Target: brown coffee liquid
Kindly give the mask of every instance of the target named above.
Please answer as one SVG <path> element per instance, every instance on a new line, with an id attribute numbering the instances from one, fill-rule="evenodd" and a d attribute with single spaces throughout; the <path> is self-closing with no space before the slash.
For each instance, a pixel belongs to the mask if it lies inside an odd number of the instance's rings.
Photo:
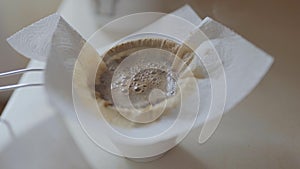
<path id="1" fill-rule="evenodd" d="M 135 74 L 129 73 L 124 72 L 123 79 L 113 82 L 112 81 L 115 71 L 120 64 L 126 57 L 132 53 L 144 48 L 157 48 L 165 50 L 170 52 L 176 54 L 180 46 L 176 43 L 168 40 L 150 39 L 146 39 L 142 40 L 134 41 L 122 44 L 112 49 L 105 54 L 103 60 L 106 65 L 107 69 L 97 77 L 95 86 L 96 96 L 107 101 L 108 105 L 115 105 L 112 96 L 112 90 L 116 90 L 128 94 L 131 103 L 134 107 L 138 108 L 142 108 L 147 106 L 151 104 L 149 100 L 149 96 L 153 89 L 158 89 L 163 93 L 165 97 L 160 99 L 157 99 L 156 102 L 157 103 L 168 97 L 172 96 L 176 94 L 176 80 L 171 72 L 168 71 L 172 64 L 172 61 L 161 64 L 166 66 L 166 68 L 162 69 L 159 67 L 151 66 L 143 68 Z M 126 50 L 130 50 L 130 52 L 126 52 Z M 126 104 L 121 106 L 127 106 Z"/>
<path id="2" fill-rule="evenodd" d="M 151 93 L 153 89 L 158 89 L 163 93 L 164 93 L 166 97 L 160 98 L 158 98 L 154 104 L 158 103 L 162 101 L 167 97 L 174 95 L 176 90 L 176 82 L 174 78 L 167 72 L 159 69 L 149 68 L 151 69 L 145 69 L 140 72 L 133 77 L 129 87 L 129 97 L 132 102 L 134 107 L 138 108 L 145 107 L 150 104 L 154 103 L 150 103 L 149 99 L 150 93 Z"/>

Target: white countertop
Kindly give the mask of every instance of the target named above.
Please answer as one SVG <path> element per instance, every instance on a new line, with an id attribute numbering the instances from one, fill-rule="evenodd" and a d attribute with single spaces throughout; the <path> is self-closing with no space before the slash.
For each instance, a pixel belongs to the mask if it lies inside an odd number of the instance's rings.
<path id="1" fill-rule="evenodd" d="M 283 74 L 281 70 L 290 68 L 298 65 L 296 63 L 279 58 L 263 80 L 250 95 L 231 111 L 225 114 L 218 128 L 214 134 L 206 143 L 201 145 L 197 143 L 200 130 L 193 130 L 183 142 L 169 152 L 162 159 L 148 163 L 136 163 L 110 154 L 104 151 L 99 149 L 101 156 L 95 157 L 98 161 L 101 168 L 176 168 L 207 168 L 218 169 L 247 168 L 251 169 L 256 168 L 270 168 L 274 169 L 279 168 L 300 168 L 300 137 L 299 133 L 300 127 L 299 94 L 299 80 L 295 76 Z M 31 87 L 16 90 L 9 101 L 1 117 L 10 123 L 17 138 L 21 138 L 36 127 L 40 127 L 49 120 L 55 120 L 61 123 L 54 108 L 48 102 L 44 87 Z M 65 1 L 61 9 L 62 13 L 68 21 L 87 37 L 93 30 L 86 30 L 78 21 L 72 22 L 77 19 L 72 15 L 72 8 L 70 8 L 71 1 Z M 6 146 L 13 142 L 5 126 L 0 123 L 0 151 L 6 149 Z M 43 81 L 43 75 L 40 73 L 27 73 L 22 78 L 21 82 L 38 82 Z M 68 152 L 54 146 L 55 154 L 60 154 L 66 163 L 79 164 L 67 158 Z M 35 61 L 31 61 L 28 67 L 44 67 L 44 63 Z M 44 130 L 50 133 L 51 126 Z M 72 165 L 60 167 L 69 169 Z M 55 139 L 51 134 L 50 139 Z M 57 159 L 54 157 L 48 161 Z M 96 165 L 91 164 L 91 168 Z M 60 138 L 56 138 L 58 142 Z M 40 137 L 47 137 L 47 135 Z"/>

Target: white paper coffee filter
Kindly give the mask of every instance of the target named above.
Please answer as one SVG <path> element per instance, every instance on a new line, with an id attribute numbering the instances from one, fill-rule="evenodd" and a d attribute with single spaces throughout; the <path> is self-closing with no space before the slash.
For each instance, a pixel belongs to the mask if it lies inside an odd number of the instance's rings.
<path id="1" fill-rule="evenodd" d="M 74 73 L 75 77 L 74 85 L 75 89 L 74 94 L 75 94 L 74 101 L 78 116 L 83 128 L 93 141 L 102 147 L 103 135 L 108 135 L 112 137 L 114 141 L 127 157 L 137 158 L 153 156 L 164 152 L 177 144 L 184 136 L 183 134 L 180 138 L 176 138 L 186 130 L 186 134 L 192 127 L 197 115 L 198 99 L 192 97 L 188 97 L 193 90 L 184 91 L 183 101 L 185 106 L 179 107 L 184 112 L 185 118 L 178 118 L 180 119 L 177 125 L 173 126 L 172 130 L 168 130 L 172 126 L 176 119 L 179 110 L 178 109 L 171 113 L 171 112 L 154 122 L 146 125 L 138 125 L 131 122 L 122 117 L 120 114 L 112 111 L 104 112 L 102 110 L 103 115 L 108 122 L 104 127 L 101 116 L 101 114 L 98 109 L 98 104 L 91 93 L 93 90 L 95 76 L 97 65 L 99 62 L 97 54 L 89 44 L 87 43 L 79 57 L 79 64 L 75 67 L 83 70 Z M 171 32 L 172 27 L 168 27 L 170 31 L 166 31 L 166 27 L 164 27 L 164 31 L 169 34 L 163 37 L 154 33 L 161 33 L 156 29 L 149 29 L 144 33 L 141 31 L 137 34 L 132 35 L 128 37 L 126 33 L 122 34 L 125 37 L 116 43 L 120 43 L 136 39 L 155 38 L 164 38 L 169 37 L 174 38 L 175 33 Z M 174 23 L 181 22 L 179 25 L 190 25 L 190 30 L 194 30 L 195 26 L 180 18 L 173 16 L 163 16 Z M 105 26 L 102 31 L 101 29 L 92 37 L 91 41 L 93 42 L 93 38 L 100 39 L 105 39 L 103 30 L 106 30 Z M 188 84 L 190 88 L 196 88 L 196 82 Z M 119 21 L 125 22 L 121 20 L 130 20 L 133 18 L 125 17 Z M 145 15 L 147 19 L 151 13 L 139 14 L 140 15 Z M 119 25 L 115 22 L 106 26 L 110 27 L 114 24 Z M 190 113 L 191 107 L 193 108 L 193 113 Z M 109 151 L 121 155 L 113 150 Z M 90 111 L 85 111 L 89 107 Z M 88 84 L 86 80 L 90 80 Z M 88 73 L 84 71 L 89 70 Z M 163 146 L 159 144 L 164 143 Z M 99 49 L 98 52 L 102 52 Z M 191 79 L 190 82 L 194 82 Z"/>
<path id="2" fill-rule="evenodd" d="M 265 74 L 272 63 L 272 58 L 268 55 L 238 35 L 219 23 L 208 18 L 201 22 L 199 28 L 207 36 L 210 41 L 202 39 L 196 51 L 201 54 L 202 58 L 195 63 L 202 65 L 201 60 L 208 63 L 212 63 L 212 71 L 214 61 L 210 61 L 208 56 L 210 56 L 208 51 L 212 50 L 212 44 L 220 59 L 224 66 L 224 70 L 226 77 L 226 101 L 225 107 L 219 104 L 218 108 L 225 108 L 225 112 L 229 110 L 246 96 L 258 83 Z M 59 17 L 56 14 L 48 17 L 55 19 L 50 22 L 57 23 L 53 36 L 48 36 L 42 40 L 32 39 L 29 41 L 37 42 L 42 41 L 51 46 L 50 52 L 44 52 L 48 57 L 46 75 L 46 87 L 52 103 L 56 105 L 63 114 L 68 114 L 66 119 L 67 123 L 77 123 L 72 102 L 72 75 L 75 62 L 85 41 L 63 18 Z M 189 24 L 177 24 L 171 18 L 175 17 L 164 17 L 146 27 L 144 30 L 134 30 L 127 32 L 119 32 L 115 33 L 111 31 L 106 32 L 102 31 L 101 37 L 105 37 L 99 41 L 105 43 L 92 43 L 97 41 L 91 41 L 91 45 L 102 52 L 114 45 L 117 41 L 133 32 L 143 33 L 148 32 L 156 32 L 165 34 L 176 39 L 187 39 L 199 23 L 201 21 L 189 7 L 184 7 L 175 13 L 179 14 L 178 16 L 186 19 L 191 18 Z M 119 136 L 115 137 L 108 134 L 107 136 L 111 137 L 114 144 L 111 144 L 110 138 L 103 138 L 105 145 L 115 150 L 115 154 L 122 153 L 130 157 L 144 157 L 156 155 L 159 151 L 171 149 L 178 142 L 177 138 L 183 133 L 180 130 L 169 133 L 164 137 L 142 141 L 138 140 L 132 141 L 127 138 Z M 201 94 L 201 103 L 193 102 L 193 93 L 185 101 L 198 105 L 200 112 L 195 127 L 207 121 L 213 121 L 216 125 L 223 112 L 219 112 L 208 114 L 210 107 L 212 98 L 219 95 L 212 95 L 211 91 L 211 84 L 215 79 L 217 82 L 219 77 L 217 72 L 213 79 L 202 79 L 197 81 L 197 86 Z M 21 53 L 30 58 L 37 59 L 37 55 L 29 52 L 23 52 L 19 49 L 22 43 L 27 44 L 27 40 L 21 40 L 17 37 L 25 37 L 29 29 L 34 36 L 39 32 L 30 25 L 26 31 L 20 32 L 14 37 L 9 39 L 10 44 Z M 100 117 L 97 112 L 87 110 L 84 106 L 80 105 L 79 108 L 83 112 L 87 112 L 85 117 L 81 116 L 80 121 L 95 121 L 88 126 L 92 126 L 98 122 L 103 122 L 101 118 L 94 119 L 95 116 Z M 107 123 L 99 123 L 97 127 L 89 127 L 89 136 L 93 135 L 97 136 L 100 128 Z M 130 133 L 145 130 L 148 128 L 137 128 L 129 130 L 124 131 Z M 213 128 L 203 129 L 207 131 L 204 135 L 206 139 L 210 135 Z M 39 20 L 40 25 L 47 25 L 48 19 Z M 81 103 L 84 102 L 83 97 L 76 97 Z M 75 140 L 80 139 L 83 135 L 78 134 Z M 27 47 L 34 53 L 32 45 Z M 194 106 L 189 106 L 187 111 L 193 109 Z M 149 151 L 145 153 L 141 154 L 141 150 Z M 166 124 L 157 122 L 161 125 Z M 125 153 L 130 151 L 131 154 Z M 128 147 L 125 151 L 124 147 Z M 185 21 L 181 20 L 179 23 Z M 217 121 L 212 119 L 218 119 Z"/>

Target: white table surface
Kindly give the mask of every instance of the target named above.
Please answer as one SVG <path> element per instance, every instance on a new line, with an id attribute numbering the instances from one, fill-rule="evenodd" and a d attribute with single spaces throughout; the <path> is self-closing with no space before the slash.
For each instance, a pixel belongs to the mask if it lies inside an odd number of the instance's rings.
<path id="1" fill-rule="evenodd" d="M 300 167 L 300 132 L 299 89 L 299 79 L 292 75 L 285 75 L 282 70 L 288 69 L 292 66 L 298 66 L 295 62 L 278 59 L 267 75 L 251 94 L 236 107 L 224 116 L 218 128 L 214 134 L 205 144 L 199 145 L 197 141 L 200 130 L 193 130 L 183 142 L 178 146 L 170 151 L 162 158 L 156 161 L 148 163 L 136 163 L 110 154 L 99 149 L 96 150 L 101 152 L 101 156 L 94 158 L 99 158 L 102 168 L 177 168 L 207 168 L 218 169 L 247 168 L 251 169 L 256 168 L 273 168 L 271 169 L 287 168 L 291 169 Z M 44 87 L 31 87 L 16 90 L 9 101 L 3 113 L 2 117 L 10 123 L 17 138 L 25 134 L 29 131 L 42 124 L 49 119 L 56 118 L 57 114 L 54 108 L 48 102 Z M 90 35 L 93 31 L 93 27 L 86 28 L 73 14 L 75 8 L 70 6 L 78 4 L 65 1 L 60 10 L 60 11 L 71 24 L 85 36 Z M 8 131 L 4 125 L 0 123 L 0 152 L 8 145 L 12 142 Z M 27 73 L 22 78 L 21 82 L 38 82 L 43 81 L 43 75 L 40 73 Z M 44 63 L 35 61 L 31 61 L 28 67 L 44 67 Z M 91 164 L 91 168 L 96 165 Z"/>

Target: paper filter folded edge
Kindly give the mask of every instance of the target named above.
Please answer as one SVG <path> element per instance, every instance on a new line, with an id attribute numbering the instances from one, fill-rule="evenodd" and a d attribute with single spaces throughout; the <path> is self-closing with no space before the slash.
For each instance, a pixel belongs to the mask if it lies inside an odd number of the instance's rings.
<path id="1" fill-rule="evenodd" d="M 55 32 L 60 19 L 62 18 L 60 14 L 56 13 L 53 14 L 48 16 L 22 29 L 13 35 L 8 38 L 7 37 L 7 41 L 12 48 L 22 55 L 30 59 L 33 59 L 41 61 L 46 61 L 49 53 L 52 39 L 54 32 Z"/>

